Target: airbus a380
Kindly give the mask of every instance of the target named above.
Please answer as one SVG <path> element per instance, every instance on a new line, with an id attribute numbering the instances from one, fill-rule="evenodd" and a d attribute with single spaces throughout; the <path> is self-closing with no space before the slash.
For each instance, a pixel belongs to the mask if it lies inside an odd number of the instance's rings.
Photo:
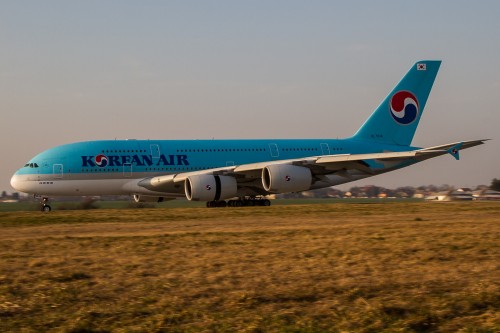
<path id="1" fill-rule="evenodd" d="M 388 172 L 415 164 L 427 159 L 446 154 L 450 154 L 458 160 L 460 150 L 482 144 L 487 140 L 462 141 L 426 148 L 413 147 L 411 143 L 442 61 L 419 61 L 412 66 L 408 72 L 352 137 L 344 139 L 212 140 L 128 140 L 93 141 L 67 144 L 49 149 L 37 155 L 16 172 L 11 179 L 11 186 L 19 191 L 29 193 L 42 198 L 42 210 L 49 211 L 48 196 L 133 195 L 135 201 L 150 201 L 159 202 L 185 196 L 189 200 L 207 202 L 207 207 L 254 205 L 271 205 L 266 195 L 310 190 L 333 186 Z"/>

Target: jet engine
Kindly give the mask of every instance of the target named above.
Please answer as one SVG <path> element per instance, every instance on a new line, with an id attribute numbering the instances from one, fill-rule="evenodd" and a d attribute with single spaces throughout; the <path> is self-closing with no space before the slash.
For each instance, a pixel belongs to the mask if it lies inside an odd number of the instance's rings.
<path id="1" fill-rule="evenodd" d="M 151 196 L 139 195 L 135 194 L 137 195 L 133 195 L 133 197 L 134 201 L 138 203 L 141 202 L 154 202 L 159 203 L 164 201 L 166 199 L 163 197 Z"/>
<path id="2" fill-rule="evenodd" d="M 199 201 L 215 201 L 222 200 L 234 197 L 237 195 L 237 183 L 235 178 L 228 176 L 200 175 L 188 177 L 185 181 L 185 195 L 188 200 Z"/>
<path id="3" fill-rule="evenodd" d="M 262 183 L 265 190 L 272 193 L 277 193 L 298 192 L 310 189 L 312 181 L 312 175 L 310 169 L 304 167 L 291 165 L 269 165 L 262 170 Z"/>

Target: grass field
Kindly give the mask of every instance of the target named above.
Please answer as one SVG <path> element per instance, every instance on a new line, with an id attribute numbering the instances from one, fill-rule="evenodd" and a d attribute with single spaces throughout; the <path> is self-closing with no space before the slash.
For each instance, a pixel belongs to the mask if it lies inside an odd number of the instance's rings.
<path id="1" fill-rule="evenodd" d="M 229 209 L 184 208 L 68 211 L 54 211 L 49 214 L 34 212 L 0 212 L 0 331 L 123 332 L 496 332 L 500 331 L 500 204 L 479 202 L 455 203 L 398 203 L 296 205 Z"/>

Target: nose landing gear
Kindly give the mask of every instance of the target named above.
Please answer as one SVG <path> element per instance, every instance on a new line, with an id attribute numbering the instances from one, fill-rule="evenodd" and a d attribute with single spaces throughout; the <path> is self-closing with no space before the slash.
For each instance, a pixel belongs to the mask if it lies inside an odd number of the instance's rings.
<path id="1" fill-rule="evenodd" d="M 40 210 L 43 212 L 50 212 L 52 208 L 51 207 L 49 204 L 49 198 L 47 197 L 41 197 L 40 202 Z"/>

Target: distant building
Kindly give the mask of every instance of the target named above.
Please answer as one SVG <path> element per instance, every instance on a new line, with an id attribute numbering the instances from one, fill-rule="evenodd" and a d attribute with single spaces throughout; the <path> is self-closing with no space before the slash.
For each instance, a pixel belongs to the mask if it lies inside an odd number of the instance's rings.
<path id="1" fill-rule="evenodd" d="M 473 194 L 473 192 L 468 188 L 461 188 L 456 190 L 444 191 L 429 195 L 425 198 L 425 200 L 444 201 L 467 201 L 472 200 L 474 199 Z"/>
<path id="2" fill-rule="evenodd" d="M 19 193 L 15 192 L 10 195 L 5 191 L 3 191 L 0 198 L 0 202 L 5 203 L 14 203 L 19 202 L 20 198 Z"/>
<path id="3" fill-rule="evenodd" d="M 491 200 L 500 201 L 500 192 L 498 191 L 493 190 L 489 189 L 484 189 L 482 190 L 475 191 L 474 190 L 473 195 L 474 200 Z"/>

